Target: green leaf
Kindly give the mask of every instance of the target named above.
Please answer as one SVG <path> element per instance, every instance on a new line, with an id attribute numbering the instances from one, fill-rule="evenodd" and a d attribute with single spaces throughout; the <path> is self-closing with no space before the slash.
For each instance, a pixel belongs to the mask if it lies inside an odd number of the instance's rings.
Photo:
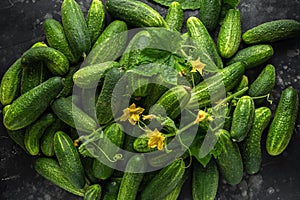
<path id="1" fill-rule="evenodd" d="M 186 10 L 188 9 L 195 10 L 200 8 L 200 1 L 198 0 L 175 0 L 178 2 L 182 5 L 182 9 Z M 170 5 L 174 0 L 151 0 L 161 5 L 169 7 Z"/>

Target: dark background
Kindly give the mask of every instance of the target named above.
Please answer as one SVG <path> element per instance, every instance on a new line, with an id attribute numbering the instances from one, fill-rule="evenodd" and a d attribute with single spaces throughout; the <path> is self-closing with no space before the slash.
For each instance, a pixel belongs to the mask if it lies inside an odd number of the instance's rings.
<path id="1" fill-rule="evenodd" d="M 263 163 L 261 171 L 257 174 L 253 176 L 245 176 L 242 182 L 236 186 L 225 185 L 221 179 L 217 199 L 224 200 L 236 199 L 239 200 L 247 199 L 278 200 L 300 200 L 300 121 L 298 117 L 296 128 L 290 144 L 285 152 L 281 155 L 277 157 L 271 157 L 266 154 L 263 142 Z M 0 0 L 0 78 L 8 67 L 26 50 L 35 42 L 44 40 L 42 25 L 43 19 L 51 17 L 60 20 L 60 12 L 61 0 Z M 28 155 L 10 139 L 1 122 L 0 130 L 0 199 L 15 200 L 22 199 L 26 200 L 33 199 L 81 199 L 66 192 L 50 183 L 37 174 L 33 169 L 34 157 Z M 275 51 L 275 55 L 268 63 L 272 64 L 276 67 L 277 75 L 277 80 L 274 92 L 272 93 L 271 98 L 274 101 L 271 107 L 273 111 L 277 104 L 282 89 L 291 85 L 300 93 L 300 37 L 297 38 L 279 42 L 272 44 Z M 261 23 L 272 20 L 288 18 L 300 21 L 300 0 L 241 0 L 239 7 L 241 14 L 243 32 L 248 29 Z M 190 185 L 186 184 L 180 199 L 191 199 L 190 194 Z M 89 7 L 91 0 L 84 1 L 80 0 L 79 2 L 85 14 Z M 165 16 L 166 12 L 166 8 L 161 7 L 147 1 L 145 1 Z M 256 75 L 260 72 L 263 66 L 249 72 L 248 73 L 250 80 L 254 79 Z M 189 11 L 186 16 L 190 15 L 198 16 L 198 11 Z"/>

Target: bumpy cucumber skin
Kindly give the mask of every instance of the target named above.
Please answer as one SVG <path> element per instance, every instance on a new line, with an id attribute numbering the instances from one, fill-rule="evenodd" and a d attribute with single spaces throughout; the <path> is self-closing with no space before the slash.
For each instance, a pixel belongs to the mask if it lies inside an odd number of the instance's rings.
<path id="1" fill-rule="evenodd" d="M 67 179 L 64 172 L 60 166 L 59 165 L 57 161 L 51 158 L 39 158 L 36 162 L 34 166 L 35 170 L 42 176 L 56 185 L 69 192 L 76 195 L 84 197 L 84 191 L 77 188 Z"/>
<path id="2" fill-rule="evenodd" d="M 241 23 L 240 14 L 239 10 L 235 9 L 230 9 L 226 15 L 226 16 L 221 27 L 219 32 L 217 45 L 220 55 L 224 58 L 229 58 L 233 56 L 237 51 L 239 47 L 241 40 Z"/>
<path id="3" fill-rule="evenodd" d="M 172 192 L 166 196 L 163 200 L 173 200 L 178 199 L 180 194 L 182 190 L 183 185 L 186 181 L 190 175 L 191 170 L 186 170 L 181 180 L 173 191 L 174 192 Z"/>
<path id="4" fill-rule="evenodd" d="M 72 51 L 75 55 L 79 55 L 81 56 L 88 53 L 91 47 L 91 45 L 90 34 L 82 11 L 78 3 L 74 0 L 64 0 L 61 7 L 62 18 L 62 22 L 64 30 L 66 36 Z"/>
<path id="5" fill-rule="evenodd" d="M 201 0 L 200 2 L 200 6 L 199 17 L 209 32 L 213 33 L 217 26 L 218 25 L 219 17 L 221 11 L 221 7 L 222 3 L 221 0 Z"/>
<path id="6" fill-rule="evenodd" d="M 128 93 L 133 97 L 144 97 L 148 95 L 150 90 L 149 83 L 150 79 L 151 78 L 140 75 L 132 73 L 127 73 L 128 83 Z"/>
<path id="7" fill-rule="evenodd" d="M 19 130 L 14 131 L 8 130 L 7 129 L 7 133 L 10 138 L 25 151 L 27 152 L 24 142 L 25 136 L 25 129 L 21 129 Z"/>
<path id="8" fill-rule="evenodd" d="M 245 32 L 242 36 L 243 40 L 246 44 L 250 44 L 267 43 L 282 40 L 299 36 L 300 32 L 300 24 L 298 21 L 289 19 L 285 19 L 281 20 L 276 20 L 264 23 L 250 29 Z"/>
<path id="9" fill-rule="evenodd" d="M 248 69 L 250 69 L 258 66 L 262 64 L 268 60 L 273 56 L 274 52 L 273 48 L 269 45 L 262 44 L 260 45 L 256 45 L 248 47 L 238 51 L 227 63 L 227 65 L 229 65 L 236 62 L 242 62 L 245 64 L 245 68 Z"/>
<path id="10" fill-rule="evenodd" d="M 235 109 L 233 113 L 231 128 L 230 133 L 231 136 L 233 141 L 237 142 L 241 142 L 247 135 L 251 128 L 253 122 L 255 109 L 254 102 L 251 97 L 247 96 L 242 96 L 238 101 Z"/>
<path id="11" fill-rule="evenodd" d="M 248 87 L 249 83 L 248 77 L 245 75 L 244 74 L 240 82 L 237 86 L 233 88 L 232 92 L 233 94 L 240 91 L 245 88 Z M 247 91 L 244 91 L 246 92 L 242 94 L 237 96 L 238 97 L 240 97 L 244 95 Z"/>
<path id="12" fill-rule="evenodd" d="M 184 15 L 183 10 L 180 3 L 179 3 L 175 1 L 170 4 L 167 15 L 165 20 L 170 30 L 172 30 L 176 31 L 181 32 L 182 27 L 184 20 Z"/>
<path id="13" fill-rule="evenodd" d="M 132 25 L 136 26 L 137 27 L 163 27 L 168 28 L 167 24 L 166 23 L 162 16 L 155 10 L 146 4 L 142 2 L 134 0 L 108 0 L 106 3 L 106 7 L 107 11 L 115 17 L 119 19 L 124 20 Z"/>
<path id="14" fill-rule="evenodd" d="M 84 169 L 81 162 L 80 158 L 75 146 L 74 145 L 72 139 L 65 133 L 61 131 L 59 131 L 55 133 L 54 138 L 54 150 L 60 166 L 65 175 L 68 179 L 76 188 L 80 189 L 84 187 L 85 183 L 85 178 Z"/>
<path id="15" fill-rule="evenodd" d="M 68 72 L 69 68 L 69 62 L 67 58 L 64 54 L 57 50 L 53 48 L 44 46 L 37 46 L 39 47 L 32 48 L 26 51 L 22 56 L 22 61 L 21 59 L 22 64 L 26 66 L 27 65 L 34 67 L 33 65 L 38 62 L 43 62 L 54 75 L 59 75 L 63 76 L 64 75 Z"/>
<path id="16" fill-rule="evenodd" d="M 3 106 L 10 104 L 18 97 L 20 88 L 21 78 L 22 72 L 22 68 L 21 59 L 18 59 L 10 66 L 3 76 L 1 81 L 0 90 L 0 101 Z"/>
<path id="17" fill-rule="evenodd" d="M 78 70 L 80 66 L 78 65 L 74 65 L 76 66 L 70 67 L 69 72 L 65 75 L 63 79 L 64 87 L 59 94 L 57 98 L 62 97 L 66 97 L 72 94 L 74 84 L 73 80 L 73 76 Z"/>
<path id="18" fill-rule="evenodd" d="M 249 174 L 253 174 L 257 173 L 260 169 L 262 159 L 261 148 L 261 137 L 264 130 L 268 125 L 272 114 L 270 109 L 266 107 L 260 107 L 255 110 L 255 114 L 254 121 L 252 125 L 251 129 L 247 136 L 241 144 L 240 147 L 242 158 L 243 156 L 243 160 L 245 171 Z"/>
<path id="19" fill-rule="evenodd" d="M 86 190 L 84 196 L 84 200 L 100 200 L 101 198 L 102 189 L 100 185 L 98 184 L 93 184 L 95 185 L 90 185 Z"/>
<path id="20" fill-rule="evenodd" d="M 281 154 L 286 148 L 289 143 L 293 133 L 298 112 L 298 106 L 299 100 L 298 95 L 295 89 L 291 86 L 285 89 L 284 89 L 281 95 L 280 100 L 275 113 L 274 118 L 270 126 L 267 137 L 266 146 L 267 151 L 270 155 L 275 156 Z"/>
<path id="21" fill-rule="evenodd" d="M 52 100 L 56 97 L 63 87 L 62 79 L 59 77 L 53 77 L 44 82 L 43 83 L 17 98 L 10 106 L 5 115 L 3 122 L 6 128 L 10 130 L 17 130 L 23 128 L 27 126 L 36 120 L 46 109 L 49 105 Z"/>

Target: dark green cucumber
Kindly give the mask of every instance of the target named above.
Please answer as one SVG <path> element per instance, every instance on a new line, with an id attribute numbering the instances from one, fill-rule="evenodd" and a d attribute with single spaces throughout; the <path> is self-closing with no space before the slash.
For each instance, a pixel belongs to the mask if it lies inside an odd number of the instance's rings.
<path id="1" fill-rule="evenodd" d="M 91 184 L 93 183 L 97 183 L 100 181 L 95 177 L 94 177 L 92 168 L 93 160 L 96 158 L 85 157 L 81 157 L 81 161 L 84 168 L 85 173 L 86 177 L 88 180 Z"/>
<path id="2" fill-rule="evenodd" d="M 140 155 L 134 155 L 134 156 L 130 158 L 126 166 L 124 175 L 123 175 L 118 194 L 117 200 L 135 200 L 137 196 L 138 190 L 143 178 L 144 173 L 146 168 L 145 163 L 146 165 L 146 161 L 144 157 Z"/>
<path id="3" fill-rule="evenodd" d="M 53 77 L 44 82 L 43 83 L 17 98 L 10 106 L 5 114 L 3 122 L 6 128 L 10 130 L 17 130 L 23 128 L 27 126 L 36 120 L 47 108 L 52 100 L 56 97 L 63 87 L 62 79 L 59 77 Z"/>
<path id="4" fill-rule="evenodd" d="M 237 144 L 231 141 L 229 132 L 225 130 L 220 129 L 215 133 L 216 135 L 219 139 L 217 143 L 217 148 L 221 148 L 221 153 L 216 157 L 216 161 L 218 165 L 220 173 L 227 183 L 234 185 L 238 184 L 242 180 L 243 174 L 243 164 L 242 159 L 239 148 Z"/>
<path id="5" fill-rule="evenodd" d="M 120 183 L 118 181 L 112 180 L 108 182 L 107 182 L 105 186 L 104 187 L 104 191 L 103 200 L 115 200 L 117 199 Z"/>
<path id="6" fill-rule="evenodd" d="M 197 162 L 193 162 L 193 172 L 192 185 L 193 185 L 192 189 L 193 199 L 196 200 L 213 200 L 215 199 L 218 187 L 219 176 L 219 172 L 216 164 L 214 160 L 211 160 L 205 168 L 199 163 Z"/>
<path id="7" fill-rule="evenodd" d="M 7 132 L 8 136 L 18 145 L 23 149 L 26 151 L 27 151 L 24 143 L 25 137 L 25 129 L 20 129 L 15 131 L 7 130 Z"/>
<path id="8" fill-rule="evenodd" d="M 105 22 L 105 13 L 104 6 L 101 0 L 93 0 L 91 3 L 90 7 L 87 14 L 86 21 L 87 26 L 90 33 L 91 41 L 92 46 L 96 41 L 102 32 L 104 28 Z"/>
<path id="9" fill-rule="evenodd" d="M 93 118 L 92 118 L 82 111 L 82 109 L 75 105 L 72 101 L 72 99 L 68 99 L 63 97 L 60 97 L 52 103 L 51 107 L 53 111 L 58 117 L 61 120 L 70 126 L 77 129 L 88 133 L 93 131 L 97 129 L 97 124 Z"/>
<path id="10" fill-rule="evenodd" d="M 84 191 L 75 187 L 70 181 L 66 178 L 65 173 L 59 165 L 57 161 L 51 158 L 44 158 L 40 157 L 35 163 L 34 167 L 37 172 L 42 176 L 56 185 L 69 192 L 76 195 L 84 197 Z"/>
<path id="11" fill-rule="evenodd" d="M 168 9 L 168 12 L 165 20 L 170 30 L 172 30 L 176 31 L 181 32 L 182 27 L 184 20 L 184 15 L 183 10 L 181 4 L 175 1 L 171 3 Z"/>
<path id="12" fill-rule="evenodd" d="M 84 200 L 99 200 L 101 199 L 102 189 L 100 185 L 98 184 L 93 184 L 95 185 L 90 185 L 86 190 L 84 196 Z"/>
<path id="13" fill-rule="evenodd" d="M 84 54 L 88 54 L 89 51 L 91 47 L 91 43 L 90 34 L 82 11 L 78 3 L 74 0 L 64 0 L 61 7 L 62 21 L 63 26 L 64 30 L 66 36 L 72 51 L 75 55 L 79 55 L 81 56 Z"/>
<path id="14" fill-rule="evenodd" d="M 1 81 L 0 88 L 0 101 L 3 106 L 10 104 L 17 98 L 20 92 L 21 77 L 22 73 L 22 68 L 21 59 L 18 59 L 12 64 L 4 74 Z"/>
<path id="15" fill-rule="evenodd" d="M 185 170 L 185 165 L 183 159 L 178 159 L 180 160 L 176 160 L 169 165 L 165 167 L 156 175 L 153 178 L 148 184 L 141 192 L 141 199 L 144 200 L 152 200 L 154 196 L 155 198 L 156 199 L 162 199 L 164 198 L 173 191 L 180 182 L 184 174 Z M 157 189 L 160 187 L 162 186 L 165 188 L 162 190 Z"/>
<path id="16" fill-rule="evenodd" d="M 133 145 L 133 149 L 138 152 L 144 153 L 154 151 L 155 149 L 148 147 L 148 145 L 149 137 L 145 134 L 144 134 L 140 136 L 134 140 Z"/>
<path id="17" fill-rule="evenodd" d="M 262 64 L 268 60 L 273 56 L 274 52 L 274 51 L 272 47 L 273 46 L 261 44 L 263 45 L 256 45 L 248 47 L 238 51 L 235 55 L 235 56 L 230 59 L 227 63 L 227 65 L 234 64 L 232 63 L 238 62 L 242 62 L 245 64 L 245 68 L 248 69 L 256 67 Z"/>
<path id="18" fill-rule="evenodd" d="M 252 28 L 248 30 L 242 35 L 243 41 L 247 44 L 251 44 L 266 43 L 278 41 L 299 36 L 300 32 L 300 24 L 298 21 L 289 19 L 284 19 L 280 20 L 276 20 L 264 23 Z"/>
<path id="19" fill-rule="evenodd" d="M 85 183 L 85 178 L 84 169 L 81 162 L 79 155 L 75 146 L 74 145 L 73 140 L 65 133 L 61 131 L 59 131 L 55 133 L 54 138 L 54 150 L 60 166 L 65 175 L 68 179 L 76 188 L 80 189 L 84 187 Z"/>
<path id="20" fill-rule="evenodd" d="M 295 125 L 296 119 L 298 112 L 298 108 L 299 100 L 298 95 L 295 89 L 291 86 L 285 89 L 284 89 L 282 93 L 275 113 L 274 118 L 270 126 L 267 137 L 266 146 L 267 151 L 270 155 L 275 156 L 281 154 L 285 150 L 289 143 L 292 136 Z"/>
<path id="21" fill-rule="evenodd" d="M 150 94 L 150 85 L 149 87 L 150 78 L 137 74 L 129 72 L 128 74 L 127 72 L 128 84 L 128 93 L 133 97 L 144 97 Z"/>
<path id="22" fill-rule="evenodd" d="M 272 91 L 275 85 L 276 77 L 275 67 L 273 65 L 269 64 L 268 64 L 259 75 L 255 81 L 249 86 L 248 95 L 252 97 L 258 97 L 262 96 L 267 95 Z M 256 104 L 262 103 L 266 98 L 262 98 L 264 99 L 258 99 L 254 100 Z"/>
<path id="23" fill-rule="evenodd" d="M 72 52 L 67 39 L 62 25 L 61 24 L 61 23 L 54 19 L 48 18 L 50 19 L 46 19 L 43 23 L 43 27 L 45 34 L 47 42 L 49 45 L 51 47 L 63 53 L 71 63 L 75 63 L 79 61 L 80 55 L 74 55 Z"/>
<path id="24" fill-rule="evenodd" d="M 255 110 L 255 114 L 254 121 L 252 125 L 251 129 L 247 136 L 241 144 L 240 148 L 245 170 L 248 174 L 253 174 L 257 173 L 260 169 L 262 160 L 261 145 L 261 137 L 264 130 L 268 125 L 272 114 L 270 109 L 266 107 L 260 107 Z"/>
<path id="25" fill-rule="evenodd" d="M 32 155 L 36 155 L 39 153 L 40 149 L 40 139 L 44 133 L 47 128 L 55 121 L 55 118 L 53 114 L 51 113 L 47 113 L 40 117 L 36 122 L 28 127 L 27 127 L 24 140 L 25 146 L 27 151 Z"/>
<path id="26" fill-rule="evenodd" d="M 200 2 L 200 6 L 199 17 L 209 32 L 212 33 L 214 32 L 218 24 L 219 18 L 219 17 L 221 10 L 222 1 L 220 0 L 201 0 Z"/>
<path id="27" fill-rule="evenodd" d="M 58 98 L 61 97 L 66 97 L 71 95 L 73 90 L 74 83 L 73 80 L 73 76 L 78 70 L 80 66 L 78 65 L 74 65 L 76 66 L 70 67 L 69 72 L 65 75 L 63 80 L 64 84 L 64 87 L 60 93 L 59 92 Z"/>
<path id="28" fill-rule="evenodd" d="M 220 55 L 224 58 L 229 58 L 233 56 L 237 51 L 239 47 L 241 40 L 241 26 L 240 11 L 236 9 L 230 9 L 226 15 L 226 16 L 220 29 L 218 36 L 218 40 L 217 45 Z"/>
<path id="29" fill-rule="evenodd" d="M 106 10 L 116 18 L 123 20 L 134 26 L 139 27 L 163 27 L 167 28 L 168 27 L 165 21 L 161 15 L 155 10 L 148 5 L 142 2 L 135 0 L 108 0 L 106 3 Z"/>
<path id="30" fill-rule="evenodd" d="M 43 62 L 54 75 L 64 75 L 68 72 L 69 68 L 69 63 L 67 58 L 64 54 L 57 50 L 53 48 L 44 46 L 37 46 L 39 47 L 32 48 L 26 51 L 22 56 L 22 61 L 21 59 L 22 64 L 27 65 L 34 67 L 35 67 L 34 64 L 39 62 Z"/>
<path id="31" fill-rule="evenodd" d="M 249 83 L 248 77 L 245 75 L 243 75 L 241 80 L 239 84 L 235 87 L 233 88 L 232 92 L 233 94 L 242 90 L 247 87 L 248 87 Z M 248 91 L 245 91 L 245 93 L 241 93 L 243 94 L 236 96 L 239 97 L 243 96 L 243 95 Z"/>
<path id="32" fill-rule="evenodd" d="M 208 78 L 204 81 L 201 82 L 192 89 L 191 94 L 191 98 L 187 106 L 186 107 L 190 109 L 198 108 L 202 108 L 206 106 L 208 106 L 217 101 L 225 95 L 221 92 L 223 91 L 227 92 L 234 88 L 239 82 L 241 79 L 244 73 L 245 68 L 243 64 L 241 62 L 237 62 L 221 70 L 220 71 L 220 72 L 213 76 Z"/>
<path id="33" fill-rule="evenodd" d="M 234 142 L 241 142 L 247 135 L 251 128 L 253 122 L 255 109 L 254 102 L 251 97 L 247 96 L 242 96 L 238 101 L 235 109 L 233 113 L 231 128 L 230 133 L 231 137 Z"/>

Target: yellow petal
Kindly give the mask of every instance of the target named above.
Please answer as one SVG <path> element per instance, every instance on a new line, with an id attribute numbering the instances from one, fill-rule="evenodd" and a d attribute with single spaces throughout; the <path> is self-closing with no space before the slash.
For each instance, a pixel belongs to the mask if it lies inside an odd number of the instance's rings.
<path id="1" fill-rule="evenodd" d="M 202 63 L 200 60 L 200 58 L 196 59 L 198 60 L 190 61 L 190 62 L 193 67 L 193 70 L 192 68 L 191 72 L 195 72 L 198 71 L 202 76 L 203 74 L 203 70 L 206 65 L 207 64 Z"/>

